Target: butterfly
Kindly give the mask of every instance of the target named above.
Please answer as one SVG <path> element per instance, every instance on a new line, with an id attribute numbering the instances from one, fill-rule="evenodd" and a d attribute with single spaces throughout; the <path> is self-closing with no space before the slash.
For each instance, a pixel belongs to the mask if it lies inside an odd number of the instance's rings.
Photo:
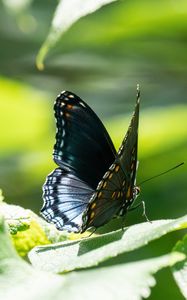
<path id="1" fill-rule="evenodd" d="M 54 162 L 59 166 L 54 171 L 47 176 L 43 189 L 43 198 L 44 202 L 41 212 L 42 216 L 49 222 L 54 223 L 59 230 L 66 230 L 70 232 L 83 232 L 92 227 L 96 229 L 110 221 L 113 217 L 124 216 L 129 209 L 139 193 L 139 189 L 136 185 L 138 138 L 139 110 L 140 92 L 137 88 L 137 99 L 135 109 L 127 132 L 118 151 L 116 151 L 112 141 L 102 122 L 90 107 L 80 98 L 72 92 L 65 91 L 58 95 L 54 105 L 54 109 L 57 129 L 56 134 L 56 141 L 54 147 L 53 156 Z"/>

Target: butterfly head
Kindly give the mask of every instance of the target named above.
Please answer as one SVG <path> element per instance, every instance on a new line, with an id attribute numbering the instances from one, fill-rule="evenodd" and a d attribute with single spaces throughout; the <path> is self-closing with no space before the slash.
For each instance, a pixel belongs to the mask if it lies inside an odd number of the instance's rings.
<path id="1" fill-rule="evenodd" d="M 133 197 L 134 199 L 140 194 L 140 190 L 141 191 L 139 186 L 135 186 L 133 189 Z"/>

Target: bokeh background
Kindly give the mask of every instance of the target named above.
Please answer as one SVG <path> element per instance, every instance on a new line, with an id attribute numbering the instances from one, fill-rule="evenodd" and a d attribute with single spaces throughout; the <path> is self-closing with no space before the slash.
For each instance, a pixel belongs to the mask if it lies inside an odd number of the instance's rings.
<path id="1" fill-rule="evenodd" d="M 52 152 L 55 135 L 55 125 L 53 113 L 53 103 L 60 90 L 69 90 L 75 92 L 89 104 L 104 122 L 116 146 L 119 146 L 126 131 L 131 114 L 134 108 L 137 82 L 141 87 L 141 105 L 139 143 L 139 159 L 138 182 L 148 178 L 186 160 L 187 154 L 187 17 L 187 4 L 186 0 L 174 1 L 134 0 L 118 1 L 103 7 L 98 11 L 81 19 L 70 28 L 47 57 L 45 69 L 41 73 L 35 66 L 35 59 L 39 49 L 48 32 L 56 4 L 52 1 L 3 1 L 0 5 L 0 133 L 0 184 L 7 202 L 21 205 L 38 213 L 42 205 L 41 188 L 46 176 L 55 166 L 52 160 Z M 162 177 L 143 184 L 140 199 L 145 201 L 147 214 L 150 219 L 174 218 L 187 214 L 187 164 Z M 171 299 L 182 299 L 168 271 L 163 271 L 157 275 L 158 285 L 154 288 L 150 299 L 163 299 L 167 296 Z M 144 251 L 138 250 L 139 257 L 158 255 L 170 250 L 181 233 L 175 233 L 165 237 L 164 243 L 154 242 Z M 127 216 L 127 225 L 143 221 L 141 207 Z M 108 228 L 116 228 L 117 223 L 113 222 Z M 134 260 L 138 252 L 134 251 Z M 85 151 L 89 151 L 85 144 Z"/>

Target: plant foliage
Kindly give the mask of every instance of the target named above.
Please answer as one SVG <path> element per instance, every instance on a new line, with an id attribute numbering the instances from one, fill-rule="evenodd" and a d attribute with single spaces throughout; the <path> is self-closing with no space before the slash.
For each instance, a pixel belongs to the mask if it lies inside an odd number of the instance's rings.
<path id="1" fill-rule="evenodd" d="M 49 272 L 38 270 L 37 266 L 31 266 L 17 255 L 11 243 L 3 218 L 1 216 L 0 223 L 0 242 L 1 246 L 0 251 L 0 298 L 7 299 L 11 299 L 16 297 L 16 299 L 47 299 L 72 299 L 102 299 L 106 297 L 109 299 L 133 299 L 137 300 L 150 296 L 150 287 L 154 286 L 156 282 L 153 275 L 159 270 L 165 267 L 172 266 L 184 260 L 185 256 L 183 253 L 176 252 L 155 258 L 105 267 L 97 268 L 80 271 L 69 272 L 61 275 L 57 275 Z M 93 250 L 88 247 L 86 251 L 90 252 Z M 52 261 L 48 261 L 47 264 L 52 266 Z M 53 258 L 57 258 L 55 252 Z M 66 259 L 66 253 L 62 256 Z M 183 220 L 180 224 L 184 226 Z M 63 248 L 63 244 L 58 246 Z M 97 285 L 97 289 L 93 288 Z M 177 226 L 180 226 L 178 221 Z"/>

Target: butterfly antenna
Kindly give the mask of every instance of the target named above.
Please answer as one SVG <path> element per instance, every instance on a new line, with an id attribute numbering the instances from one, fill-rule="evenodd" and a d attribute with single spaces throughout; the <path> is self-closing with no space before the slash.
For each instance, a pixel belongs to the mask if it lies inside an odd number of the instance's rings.
<path id="1" fill-rule="evenodd" d="M 161 173 L 157 175 L 152 176 L 152 177 L 141 182 L 139 182 L 141 183 L 137 185 L 140 186 L 146 182 L 150 181 L 151 180 L 161 176 L 179 167 L 183 165 L 185 163 L 183 162 L 169 169 L 168 170 Z"/>

